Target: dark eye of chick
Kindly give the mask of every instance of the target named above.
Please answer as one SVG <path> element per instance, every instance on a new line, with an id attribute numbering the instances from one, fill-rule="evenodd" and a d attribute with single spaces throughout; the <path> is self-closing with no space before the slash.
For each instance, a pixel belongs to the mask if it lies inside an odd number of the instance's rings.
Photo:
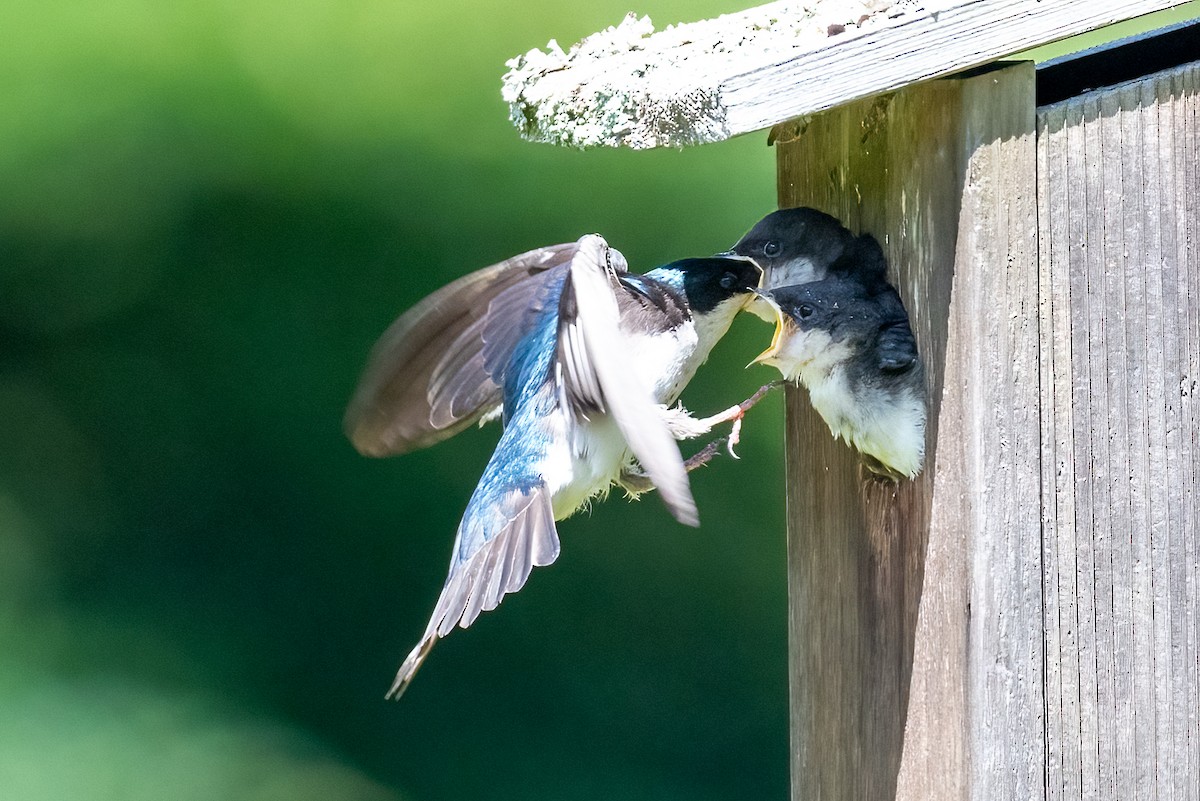
<path id="1" fill-rule="evenodd" d="M 813 314 L 814 310 L 812 306 L 805 304 L 798 307 L 797 313 L 800 318 L 808 318 Z"/>
<path id="2" fill-rule="evenodd" d="M 730 272 L 726 272 L 719 281 L 721 287 L 725 289 L 731 289 L 738 283 L 738 276 L 734 273 Z"/>
<path id="3" fill-rule="evenodd" d="M 778 255 L 781 249 L 780 243 L 776 241 L 767 241 L 763 247 L 763 254 L 768 257 L 774 257 Z"/>

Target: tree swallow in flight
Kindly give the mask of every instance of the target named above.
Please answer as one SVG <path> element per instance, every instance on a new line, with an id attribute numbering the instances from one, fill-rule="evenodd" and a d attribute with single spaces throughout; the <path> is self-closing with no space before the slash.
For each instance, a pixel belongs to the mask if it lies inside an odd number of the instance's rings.
<path id="1" fill-rule="evenodd" d="M 676 439 L 703 434 L 715 423 L 738 417 L 738 408 L 698 421 L 673 403 L 761 282 L 762 270 L 751 260 L 733 256 L 681 260 L 640 275 L 628 273 L 625 258 L 595 234 L 573 243 L 538 249 L 470 274 L 438 290 L 402 316 L 380 337 L 344 417 L 347 434 L 360 452 L 374 456 L 402 453 L 433 444 L 476 422 L 503 417 L 504 432 L 466 508 L 456 536 L 448 576 L 423 637 L 401 665 L 388 697 L 401 696 L 437 639 L 498 605 L 504 595 L 521 589 L 533 567 L 551 564 L 560 552 L 556 524 L 617 483 L 634 494 L 656 486 L 672 514 L 683 524 L 699 524 Z"/>

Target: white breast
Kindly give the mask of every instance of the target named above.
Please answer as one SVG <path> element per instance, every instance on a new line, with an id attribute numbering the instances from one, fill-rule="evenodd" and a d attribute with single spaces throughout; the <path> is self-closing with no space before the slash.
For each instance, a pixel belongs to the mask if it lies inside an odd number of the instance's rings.
<path id="1" fill-rule="evenodd" d="M 674 403 L 700 367 L 708 358 L 713 347 L 725 335 L 738 311 L 744 307 L 752 296 L 748 294 L 726 300 L 707 313 L 693 317 L 673 331 L 652 336 L 635 334 L 628 336 L 630 351 L 630 365 L 639 371 L 643 380 L 651 389 L 656 402 L 666 405 Z"/>
<path id="2" fill-rule="evenodd" d="M 652 335 L 634 334 L 626 337 L 629 349 L 627 363 L 631 369 L 636 371 L 644 386 L 648 387 L 656 402 L 664 404 L 673 403 L 693 376 L 700 363 L 695 359 L 700 339 L 694 323 L 690 321 L 669 332 Z"/>
<path id="3" fill-rule="evenodd" d="M 808 384 L 811 399 L 814 407 L 821 415 L 835 437 L 844 439 L 858 450 L 874 457 L 887 466 L 906 476 L 916 476 L 923 464 L 926 417 L 925 406 L 919 397 L 905 393 L 898 395 L 886 391 L 863 387 L 855 394 L 842 369 L 833 369 L 825 379 Z"/>
<path id="4" fill-rule="evenodd" d="M 626 334 L 621 362 L 636 374 L 658 404 L 668 405 L 674 403 L 718 340 L 724 335 L 745 299 L 727 302 L 713 312 L 684 323 L 672 331 L 656 334 Z M 581 423 L 573 440 L 563 436 L 554 437 L 542 472 L 552 493 L 555 518 L 560 519 L 580 507 L 591 497 L 608 490 L 629 458 L 627 443 L 613 420 L 606 415 L 597 415 L 594 419 Z M 566 418 L 557 412 L 552 426 L 565 433 Z"/>
<path id="5" fill-rule="evenodd" d="M 568 437 L 566 415 L 558 409 L 545 421 L 552 435 L 539 471 L 551 494 L 554 519 L 562 519 L 583 506 L 588 499 L 607 490 L 617 477 L 627 458 L 627 445 L 614 420 L 607 415 L 595 415 L 591 420 L 578 420 L 572 436 Z"/>

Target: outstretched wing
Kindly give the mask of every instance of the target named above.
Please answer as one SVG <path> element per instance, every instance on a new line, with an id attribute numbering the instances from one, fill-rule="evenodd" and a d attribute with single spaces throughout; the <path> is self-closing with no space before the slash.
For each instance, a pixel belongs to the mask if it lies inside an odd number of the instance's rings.
<path id="1" fill-rule="evenodd" d="M 621 291 L 615 270 L 609 267 L 609 248 L 601 237 L 593 235 L 578 240 L 579 249 L 570 266 L 570 280 L 564 283 L 559 309 L 559 329 L 556 360 L 560 405 L 571 415 L 585 418 L 597 412 L 611 415 L 633 453 L 659 491 L 670 511 L 682 523 L 695 526 L 700 522 L 680 453 L 650 390 L 628 366 L 628 341 L 620 326 L 620 315 L 615 293 Z"/>
<path id="2" fill-rule="evenodd" d="M 485 504 L 481 514 L 465 516 L 457 536 L 449 574 L 423 637 L 401 665 L 387 697 L 396 699 L 405 691 L 437 639 L 446 635 L 457 625 L 467 628 L 481 612 L 495 609 L 505 594 L 515 592 L 523 586 L 533 567 L 551 564 L 558 556 L 560 547 L 549 494 L 544 485 L 537 484 L 530 487 L 505 489 L 493 502 Z"/>
<path id="3" fill-rule="evenodd" d="M 501 382 L 485 368 L 485 334 L 490 328 L 499 332 L 522 324 L 525 311 L 544 289 L 544 282 L 536 279 L 552 268 L 568 263 L 579 249 L 576 242 L 536 249 L 469 274 L 434 292 L 396 320 L 376 342 L 344 417 L 344 429 L 358 451 L 374 457 L 401 454 L 440 442 L 499 408 L 501 401 Z M 501 353 L 492 361 L 502 365 L 507 359 Z"/>

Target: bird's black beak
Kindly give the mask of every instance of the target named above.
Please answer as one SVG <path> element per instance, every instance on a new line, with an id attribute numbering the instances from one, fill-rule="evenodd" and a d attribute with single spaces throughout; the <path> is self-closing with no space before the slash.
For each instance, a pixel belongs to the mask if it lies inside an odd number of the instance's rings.
<path id="1" fill-rule="evenodd" d="M 765 279 L 767 272 L 768 265 L 754 256 L 740 253 L 733 248 L 728 250 L 714 255 L 718 257 L 731 258 L 739 258 L 749 260 L 759 267 Z"/>

